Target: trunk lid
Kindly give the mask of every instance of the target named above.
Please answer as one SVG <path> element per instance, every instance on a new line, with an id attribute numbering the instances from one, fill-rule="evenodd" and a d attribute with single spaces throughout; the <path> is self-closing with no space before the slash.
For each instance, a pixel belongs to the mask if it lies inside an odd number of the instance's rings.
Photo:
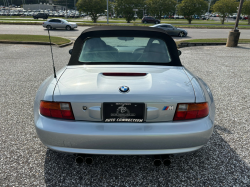
<path id="1" fill-rule="evenodd" d="M 76 120 L 101 121 L 102 119 L 102 102 L 123 102 L 146 103 L 146 112 L 145 121 L 172 121 L 177 103 L 190 103 L 195 102 L 195 97 L 193 88 L 191 83 L 185 72 L 183 71 L 183 67 L 155 66 L 106 66 L 102 66 L 69 66 L 59 80 L 54 91 L 54 101 L 63 101 L 72 103 L 72 107 Z M 146 76 L 104 76 L 103 73 L 115 73 L 113 72 L 132 73 L 146 73 Z M 128 86 L 130 91 L 124 94 L 119 91 L 120 86 Z M 88 109 L 84 111 L 81 107 L 86 106 Z M 162 110 L 167 106 L 171 107 L 167 110 Z"/>

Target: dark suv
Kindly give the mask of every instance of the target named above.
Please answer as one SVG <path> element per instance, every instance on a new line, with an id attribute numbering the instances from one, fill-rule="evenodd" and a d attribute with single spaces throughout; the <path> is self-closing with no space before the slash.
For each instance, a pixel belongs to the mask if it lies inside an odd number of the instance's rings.
<path id="1" fill-rule="evenodd" d="M 42 19 L 47 19 L 48 18 L 48 14 L 44 13 L 39 13 L 33 16 L 34 19 L 44 18 Z"/>
<path id="2" fill-rule="evenodd" d="M 142 18 L 142 23 L 152 23 L 159 24 L 160 22 L 161 21 L 152 17 L 147 16 Z"/>

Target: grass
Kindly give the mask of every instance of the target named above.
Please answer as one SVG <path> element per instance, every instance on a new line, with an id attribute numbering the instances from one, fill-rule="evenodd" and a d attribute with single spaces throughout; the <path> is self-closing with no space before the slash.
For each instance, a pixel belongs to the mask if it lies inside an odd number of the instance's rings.
<path id="1" fill-rule="evenodd" d="M 25 18 L 19 19 L 8 19 L 0 18 L 1 21 L 46 21 L 48 20 L 38 19 L 39 20 L 35 19 L 23 19 Z"/>
<path id="2" fill-rule="evenodd" d="M 87 22 L 83 21 L 85 22 L 77 22 L 78 27 L 79 26 L 150 26 L 155 24 L 145 24 L 137 22 L 131 22 L 131 24 L 123 23 L 117 24 L 114 22 L 109 22 L 112 24 L 107 25 L 106 22 L 106 21 L 94 23 L 90 22 L 92 21 Z M 196 25 L 190 24 L 182 25 L 178 25 L 172 24 L 175 26 L 181 28 L 190 28 L 213 29 L 233 29 L 234 25 L 210 25 L 206 24 L 202 25 Z M 7 24 L 26 25 L 41 25 L 41 21 L 36 22 L 30 21 L 6 21 L 0 20 L 0 24 Z M 250 26 L 245 26 L 239 25 L 238 29 L 250 29 Z"/>
<path id="3" fill-rule="evenodd" d="M 0 41 L 9 41 L 26 42 L 49 42 L 49 38 L 48 36 L 38 35 L 22 35 L 4 34 L 0 34 Z M 70 42 L 70 40 L 64 38 L 51 36 L 51 42 L 55 44 L 60 45 L 65 44 Z"/>
<path id="4" fill-rule="evenodd" d="M 216 42 L 220 43 L 219 42 L 223 43 L 227 42 L 227 39 L 225 38 L 220 38 L 216 39 L 197 39 L 185 40 L 181 42 L 192 43 L 212 43 Z M 250 39 L 239 39 L 239 43 L 250 43 Z"/>
<path id="5" fill-rule="evenodd" d="M 206 29 L 233 29 L 234 27 L 234 25 L 174 25 L 175 27 L 182 28 L 195 28 L 199 29 L 197 28 Z M 250 29 L 250 26 L 245 26 L 239 25 L 238 28 L 241 29 Z"/>
<path id="6" fill-rule="evenodd" d="M 13 17 L 0 16 L 0 20 L 4 20 L 19 21 L 44 21 L 43 19 L 39 19 L 37 20 L 30 16 L 25 17 L 11 16 Z M 188 21 L 184 19 L 161 19 L 161 23 L 180 24 L 188 24 Z M 210 20 L 194 20 L 193 19 L 192 24 L 211 24 L 222 25 L 220 21 Z M 80 18 L 67 18 L 68 21 L 75 20 L 73 21 L 79 22 L 83 22 L 92 23 L 91 19 L 89 18 L 88 20 Z M 126 20 L 123 18 L 112 18 L 114 19 L 109 19 L 110 22 L 115 23 L 126 23 Z M 247 25 L 249 21 L 245 20 L 240 20 L 239 23 L 239 25 Z M 224 25 L 233 25 L 236 23 L 234 22 L 227 22 L 225 19 Z M 57 18 L 62 19 L 66 19 L 63 17 L 50 17 L 47 19 Z M 106 23 L 106 20 L 100 20 L 96 22 L 99 23 Z M 138 23 L 141 23 L 141 19 L 138 19 L 134 22 Z M 31 19 L 26 19 L 28 18 L 33 18 Z M 132 20 L 131 22 L 133 22 Z M 17 18 L 19 19 L 16 19 Z"/>
<path id="7" fill-rule="evenodd" d="M 220 38 L 216 39 L 199 39 L 183 40 L 175 41 L 177 46 L 179 45 L 177 44 L 184 43 L 226 43 L 227 41 L 227 39 L 225 38 Z M 250 43 L 250 39 L 239 39 L 239 42 L 237 43 Z"/>

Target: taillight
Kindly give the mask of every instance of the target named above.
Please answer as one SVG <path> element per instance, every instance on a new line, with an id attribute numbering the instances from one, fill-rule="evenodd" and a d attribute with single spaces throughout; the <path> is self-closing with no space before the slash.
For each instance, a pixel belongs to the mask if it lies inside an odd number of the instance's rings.
<path id="1" fill-rule="evenodd" d="M 65 119 L 70 119 L 74 120 L 75 119 L 72 111 L 71 104 L 67 102 L 55 102 L 41 101 L 40 104 L 40 111 L 41 115 L 49 117 Z"/>
<path id="2" fill-rule="evenodd" d="M 179 120 L 183 120 L 194 119 L 206 117 L 209 113 L 209 107 L 207 102 L 203 103 L 196 103 L 178 104 L 177 106 L 174 118 L 173 120 L 175 121 Z"/>

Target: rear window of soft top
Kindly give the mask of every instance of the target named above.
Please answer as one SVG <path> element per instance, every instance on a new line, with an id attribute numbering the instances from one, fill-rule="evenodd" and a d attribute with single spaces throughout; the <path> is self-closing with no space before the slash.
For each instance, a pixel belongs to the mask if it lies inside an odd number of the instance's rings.
<path id="1" fill-rule="evenodd" d="M 103 62 L 108 63 L 106 62 L 115 63 L 133 62 L 140 63 L 167 63 L 171 62 L 171 58 L 166 43 L 162 40 L 157 38 L 135 37 L 102 37 L 98 38 L 90 38 L 86 40 L 83 44 L 82 50 L 79 58 L 79 62 Z"/>

